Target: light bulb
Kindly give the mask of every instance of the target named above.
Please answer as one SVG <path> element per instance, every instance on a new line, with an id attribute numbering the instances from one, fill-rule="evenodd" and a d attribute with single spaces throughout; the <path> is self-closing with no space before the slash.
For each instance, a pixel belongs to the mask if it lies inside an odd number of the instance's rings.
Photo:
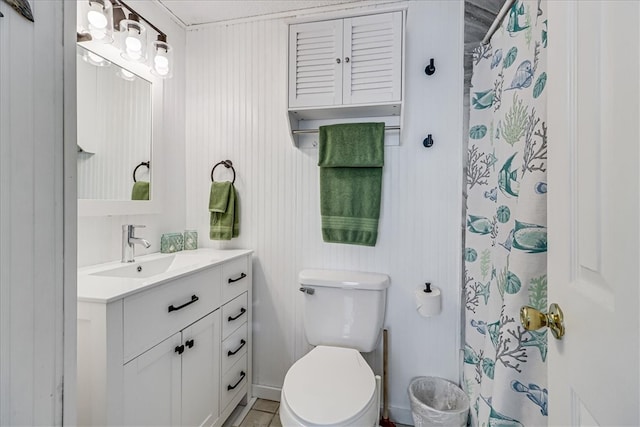
<path id="1" fill-rule="evenodd" d="M 167 67 L 160 67 L 156 66 L 155 69 L 158 75 L 162 76 L 166 76 L 169 72 L 169 68 Z"/>
<path id="2" fill-rule="evenodd" d="M 154 61 L 156 67 L 164 68 L 168 68 L 169 62 L 167 57 L 159 54 L 155 57 Z"/>
<path id="3" fill-rule="evenodd" d="M 101 11 L 91 10 L 87 14 L 87 18 L 90 24 L 97 29 L 103 29 L 107 26 L 108 22 L 107 18 Z"/>
<path id="4" fill-rule="evenodd" d="M 142 47 L 142 43 L 141 42 L 137 37 L 130 35 L 126 37 L 125 42 L 126 48 L 129 53 L 129 51 L 136 52 L 140 52 Z"/>
<path id="5" fill-rule="evenodd" d="M 141 59 L 142 56 L 141 51 L 138 50 L 136 51 L 128 49 L 125 51 L 129 58 L 136 61 Z"/>

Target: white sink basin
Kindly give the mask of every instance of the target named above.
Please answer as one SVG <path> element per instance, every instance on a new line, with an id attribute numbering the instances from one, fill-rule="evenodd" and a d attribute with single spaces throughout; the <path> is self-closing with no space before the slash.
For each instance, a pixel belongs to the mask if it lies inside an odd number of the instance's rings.
<path id="1" fill-rule="evenodd" d="M 175 259 L 175 255 L 171 255 L 157 259 L 147 260 L 123 264 L 104 270 L 91 273 L 89 275 L 98 276 L 139 279 L 148 278 L 166 272 L 170 270 Z"/>
<path id="2" fill-rule="evenodd" d="M 209 268 L 231 259 L 249 254 L 251 250 L 220 250 L 203 248 L 197 250 L 177 252 L 172 254 L 164 254 L 158 253 L 140 256 L 132 263 L 113 262 L 81 268 L 78 272 L 77 281 L 78 298 L 80 301 L 109 302 L 139 292 L 148 287 L 156 286 L 203 269 Z"/>

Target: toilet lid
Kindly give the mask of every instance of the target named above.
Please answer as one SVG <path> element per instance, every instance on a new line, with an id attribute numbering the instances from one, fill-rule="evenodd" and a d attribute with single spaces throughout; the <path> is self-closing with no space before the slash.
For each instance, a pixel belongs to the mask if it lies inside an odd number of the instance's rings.
<path id="1" fill-rule="evenodd" d="M 356 415 L 368 406 L 375 393 L 375 379 L 372 370 L 357 350 L 337 347 L 318 346 L 294 364 L 287 373 L 284 382 L 282 392 L 291 411 L 305 422 L 318 425 L 340 425 Z"/>

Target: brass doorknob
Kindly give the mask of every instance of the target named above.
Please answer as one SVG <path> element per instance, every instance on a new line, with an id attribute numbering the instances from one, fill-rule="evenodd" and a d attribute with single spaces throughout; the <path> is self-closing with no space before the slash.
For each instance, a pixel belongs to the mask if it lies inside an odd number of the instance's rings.
<path id="1" fill-rule="evenodd" d="M 545 327 L 549 327 L 553 335 L 556 339 L 561 339 L 565 332 L 563 312 L 557 304 L 553 303 L 549 307 L 548 313 L 543 313 L 533 307 L 527 306 L 522 306 L 520 312 L 520 320 L 524 328 L 529 331 L 537 330 Z"/>

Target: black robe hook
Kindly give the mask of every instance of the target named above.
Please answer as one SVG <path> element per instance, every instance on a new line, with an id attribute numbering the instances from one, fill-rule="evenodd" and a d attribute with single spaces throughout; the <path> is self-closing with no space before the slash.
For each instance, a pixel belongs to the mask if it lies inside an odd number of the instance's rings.
<path id="1" fill-rule="evenodd" d="M 431 58 L 430 61 L 429 65 L 426 66 L 425 70 L 425 74 L 430 76 L 434 74 L 436 70 L 434 63 L 434 58 Z"/>

